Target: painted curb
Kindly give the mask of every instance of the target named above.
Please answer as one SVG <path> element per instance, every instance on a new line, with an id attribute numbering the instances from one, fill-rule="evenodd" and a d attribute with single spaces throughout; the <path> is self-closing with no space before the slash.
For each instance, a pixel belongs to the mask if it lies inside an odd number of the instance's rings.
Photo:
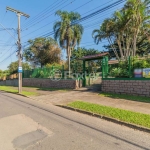
<path id="1" fill-rule="evenodd" d="M 148 133 L 150 133 L 150 128 L 148 128 L 137 125 L 125 122 L 112 118 L 101 115 L 86 111 L 79 109 L 73 108 L 68 106 L 62 105 L 56 105 L 56 106 L 71 110 L 85 114 L 99 118 L 106 120 L 111 122 L 116 123 L 120 125 L 121 125 L 137 130 L 142 131 Z"/>

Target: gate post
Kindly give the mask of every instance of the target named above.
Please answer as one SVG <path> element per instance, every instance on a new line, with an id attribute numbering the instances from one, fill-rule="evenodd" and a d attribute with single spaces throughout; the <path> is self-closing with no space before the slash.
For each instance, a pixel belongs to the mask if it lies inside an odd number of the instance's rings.
<path id="1" fill-rule="evenodd" d="M 129 56 L 128 60 L 129 72 L 129 78 L 131 78 L 131 57 Z"/>
<path id="2" fill-rule="evenodd" d="M 62 79 L 64 79 L 64 65 L 62 65 Z"/>
<path id="3" fill-rule="evenodd" d="M 105 74 L 106 72 L 105 76 L 108 77 L 108 68 L 109 70 L 108 65 L 108 56 L 105 56 L 105 66 L 106 70 Z"/>
<path id="4" fill-rule="evenodd" d="M 85 68 L 85 60 L 83 60 L 83 87 L 87 86 L 86 85 L 86 81 Z"/>
<path id="5" fill-rule="evenodd" d="M 103 56 L 102 63 L 102 78 L 105 78 L 105 58 Z"/>
<path id="6" fill-rule="evenodd" d="M 102 78 L 104 78 L 108 76 L 108 56 L 104 56 L 106 57 L 103 57 L 102 62 Z"/>

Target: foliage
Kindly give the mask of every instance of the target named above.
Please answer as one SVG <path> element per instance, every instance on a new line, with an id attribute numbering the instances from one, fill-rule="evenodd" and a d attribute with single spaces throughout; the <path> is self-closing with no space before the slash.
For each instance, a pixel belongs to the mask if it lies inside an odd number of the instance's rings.
<path id="1" fill-rule="evenodd" d="M 80 101 L 76 101 L 74 102 L 73 102 L 69 104 L 68 105 L 68 106 L 79 109 L 87 111 L 92 113 L 101 114 L 99 115 L 104 116 L 114 118 L 121 121 L 125 121 L 125 122 L 134 124 L 150 128 L 150 115 L 146 114 L 144 114 L 136 112 L 125 110 L 117 108 L 110 107 L 106 106 L 101 106 L 103 105 L 94 104 Z"/>
<path id="2" fill-rule="evenodd" d="M 46 68 L 37 68 L 33 70 L 31 76 L 33 78 L 48 78 L 50 75 L 50 69 Z"/>
<path id="3" fill-rule="evenodd" d="M 29 40 L 28 42 L 29 46 L 25 49 L 24 54 L 24 58 L 25 56 L 26 60 L 30 62 L 36 66 L 40 65 L 42 67 L 47 64 L 50 63 L 60 63 L 61 57 L 61 50 L 58 45 L 56 41 L 54 39 L 50 38 L 37 38 L 33 40 Z"/>
<path id="4" fill-rule="evenodd" d="M 120 11 L 116 11 L 111 18 L 105 19 L 101 26 L 100 25 L 100 29 L 95 29 L 92 34 L 95 42 L 97 44 L 103 39 L 107 39 L 109 43 L 109 50 L 114 53 L 116 58 L 120 60 L 127 59 L 129 55 L 130 56 L 136 56 L 137 53 L 140 53 L 141 50 L 143 54 L 144 47 L 147 51 L 150 45 L 147 46 L 148 41 L 150 40 L 149 35 L 150 31 L 150 27 L 149 23 L 150 19 L 150 12 L 148 9 L 149 3 L 150 5 L 150 0 L 128 0 L 124 6 Z"/>
<path id="5" fill-rule="evenodd" d="M 5 77 L 10 74 L 9 70 L 3 70 L 5 71 L 0 70 L 0 79 L 4 78 Z"/>
<path id="6" fill-rule="evenodd" d="M 137 45 L 137 50 L 136 52 L 137 56 L 143 57 L 144 55 L 148 55 L 150 52 L 150 43 L 145 34 L 142 34 L 138 36 L 137 40 L 137 44 L 136 47 Z M 113 50 L 111 45 L 110 44 L 108 45 L 104 45 L 104 48 L 108 50 L 107 51 L 109 52 L 110 59 L 111 58 L 117 57 L 116 56 Z M 120 57 L 120 53 L 118 45 L 116 41 L 114 41 L 113 44 L 114 48 L 115 46 L 116 51 Z M 121 40 L 121 44 L 123 47 L 123 43 Z"/>
<path id="7" fill-rule="evenodd" d="M 17 73 L 18 71 L 18 61 L 14 62 L 12 62 L 8 67 L 10 74 Z M 30 65 L 26 62 L 24 63 L 22 63 L 23 70 L 27 70 L 31 69 Z"/>
<path id="8" fill-rule="evenodd" d="M 57 63 L 52 63 L 54 64 L 48 64 L 44 67 L 49 68 L 53 68 L 51 67 L 58 68 L 62 68 L 62 65 Z"/>
<path id="9" fill-rule="evenodd" d="M 1 71 L 0 69 L 0 79 L 2 77 L 3 73 L 2 69 Z"/>
<path id="10" fill-rule="evenodd" d="M 137 69 L 140 68 L 141 69 L 146 68 L 150 68 L 150 62 L 149 64 L 150 59 L 142 59 L 140 60 L 136 58 L 135 59 L 134 58 L 132 62 L 133 68 L 133 69 Z"/>
<path id="11" fill-rule="evenodd" d="M 119 78 L 124 77 L 129 77 L 129 74 L 127 69 L 123 69 L 119 67 L 117 68 L 113 68 L 110 73 L 110 76 L 117 77 L 121 77 Z"/>
<path id="12" fill-rule="evenodd" d="M 77 22 L 81 17 L 79 13 L 74 12 L 70 12 L 58 10 L 56 13 L 56 15 L 60 17 L 61 20 L 56 22 L 54 25 L 54 36 L 55 40 L 58 40 L 60 45 L 64 50 L 65 48 L 67 53 L 68 59 L 68 68 L 70 72 L 70 59 L 73 48 L 80 43 L 83 32 L 83 28 L 82 25 Z"/>
<path id="13" fill-rule="evenodd" d="M 110 73 L 109 75 L 113 77 L 129 77 L 129 65 L 128 61 L 120 61 L 119 64 L 114 66 L 110 67 Z M 131 59 L 131 70 L 133 74 L 135 68 L 136 69 L 150 68 L 150 58 L 146 58 L 144 59 L 143 57 L 143 59 L 136 57 L 132 58 Z"/>
<path id="14" fill-rule="evenodd" d="M 77 66 L 79 70 L 82 70 L 83 67 L 82 62 L 83 61 L 79 60 L 81 58 L 85 56 L 93 55 L 96 54 L 100 53 L 99 50 L 93 49 L 89 48 L 91 49 L 81 48 L 83 47 L 78 47 L 78 48 L 73 50 L 71 58 L 71 65 L 73 69 Z M 92 69 L 91 67 L 101 66 L 100 65 L 100 60 L 95 60 L 97 61 L 90 61 L 86 63 L 89 63 L 85 65 L 89 68 L 89 66 L 91 70 Z"/>

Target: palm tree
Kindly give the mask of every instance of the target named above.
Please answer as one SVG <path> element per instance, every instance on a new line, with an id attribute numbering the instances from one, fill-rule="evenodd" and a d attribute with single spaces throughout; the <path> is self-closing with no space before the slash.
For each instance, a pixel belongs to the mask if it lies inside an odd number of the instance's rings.
<path id="1" fill-rule="evenodd" d="M 149 13 L 150 13 L 148 9 L 150 2 L 150 0 L 128 0 L 128 2 L 126 4 L 124 8 L 127 12 L 130 19 L 131 20 L 129 25 L 130 27 L 130 33 L 132 34 L 133 38 L 133 54 L 131 55 L 135 56 L 136 55 L 137 47 L 137 42 L 138 36 L 143 30 L 144 29 L 145 31 L 145 27 L 148 27 L 149 28 L 148 30 L 150 29 L 149 27 L 149 23 L 150 17 Z"/>
<path id="2" fill-rule="evenodd" d="M 99 29 L 97 29 L 93 30 L 92 35 L 93 39 L 94 37 L 94 41 L 96 44 L 100 44 L 98 43 L 102 41 L 100 40 L 107 39 L 109 43 L 110 44 L 112 49 L 114 52 L 117 59 L 119 60 L 119 57 L 117 52 L 114 46 L 113 45 L 112 37 L 114 36 L 114 20 L 112 19 L 108 19 L 104 20 L 104 21 L 102 25 L 101 25 Z"/>
<path id="3" fill-rule="evenodd" d="M 150 39 L 149 33 L 150 29 L 150 24 L 149 26 L 150 18 L 150 14 L 149 16 L 150 11 L 148 9 L 148 5 L 150 4 L 150 0 L 143 0 L 145 1 L 139 0 L 128 0 L 124 7 L 119 11 L 115 12 L 112 17 L 105 20 L 104 21 L 101 26 L 99 30 L 94 30 L 92 34 L 95 42 L 97 44 L 103 39 L 107 39 L 116 56 L 117 59 L 127 59 L 129 55 L 130 56 L 136 56 L 137 49 L 137 45 L 139 37 L 142 33 L 143 32 Z M 117 43 L 118 53 L 116 50 L 114 43 Z"/>
<path id="4" fill-rule="evenodd" d="M 64 49 L 66 49 L 68 59 L 68 63 L 69 75 L 70 73 L 70 62 L 71 52 L 74 48 L 75 46 L 80 44 L 81 39 L 83 32 L 83 27 L 82 25 L 78 23 L 78 21 L 81 17 L 79 13 L 74 12 L 70 12 L 58 10 L 56 13 L 56 15 L 60 17 L 61 20 L 55 23 L 53 28 L 54 30 L 54 36 L 55 40 L 59 41 L 60 47 Z"/>

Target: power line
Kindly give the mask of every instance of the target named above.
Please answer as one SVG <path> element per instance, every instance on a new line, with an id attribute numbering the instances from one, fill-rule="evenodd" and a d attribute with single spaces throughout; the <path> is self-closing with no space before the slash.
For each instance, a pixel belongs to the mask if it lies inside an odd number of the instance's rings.
<path id="1" fill-rule="evenodd" d="M 6 53 L 3 54 L 0 58 L 3 58 L 1 57 L 6 56 L 4 55 L 7 54 L 9 51 L 10 50 L 16 45 L 12 45 L 10 49 L 7 51 L 6 52 Z"/>
<path id="2" fill-rule="evenodd" d="M 119 0 L 107 6 L 92 13 L 82 18 L 75 22 L 73 23 L 77 23 L 80 22 L 81 24 L 81 22 L 86 20 L 99 14 L 107 10 L 109 10 L 109 9 L 114 7 L 126 1 L 127 0 Z"/>
<path id="3" fill-rule="evenodd" d="M 27 29 L 32 27 L 33 26 L 34 26 L 47 18 L 54 14 L 55 13 L 50 13 L 52 14 L 50 14 L 47 16 L 43 18 L 41 18 L 43 19 L 37 22 L 32 25 L 32 24 L 29 26 L 23 28 L 27 28 Z M 61 9 L 71 4 L 75 1 L 77 0 L 73 0 L 61 8 L 59 9 Z M 62 4 L 59 5 L 55 8 L 50 11 L 52 12 L 52 10 L 54 10 L 58 7 L 62 5 Z M 69 0 L 64 1 L 67 2 Z"/>
<path id="4" fill-rule="evenodd" d="M 54 8 L 52 6 L 56 3 L 58 2 L 59 4 L 59 1 L 55 1 L 52 5 L 49 6 L 45 9 L 39 13 L 34 17 L 22 26 L 26 26 L 31 23 L 36 19 L 42 15 L 45 15 L 43 14 L 46 13 L 50 8 Z M 62 1 L 63 1 L 64 0 L 62 0 Z M 47 9 L 48 9 L 48 10 L 47 11 Z M 43 13 L 43 12 L 44 12 L 44 13 Z"/>
<path id="5" fill-rule="evenodd" d="M 5 28 L 0 22 L 0 26 L 2 26 L 4 30 L 6 30 L 7 33 L 16 40 L 14 36 L 6 29 L 8 28 Z M 13 29 L 13 28 L 12 27 L 12 29 Z"/>
<path id="6" fill-rule="evenodd" d="M 0 65 L 2 63 L 12 56 L 16 51 L 17 50 L 14 51 L 7 57 L 0 62 Z"/>
<path id="7" fill-rule="evenodd" d="M 6 15 L 7 11 L 6 11 L 1 21 L 1 24 L 3 22 Z"/>
<path id="8" fill-rule="evenodd" d="M 30 33 L 26 34 L 28 35 L 37 31 L 40 30 L 40 29 L 45 27 L 52 23 L 53 23 L 58 20 L 53 20 L 55 21 L 52 21 L 45 25 L 35 30 Z M 91 0 L 87 2 L 73 10 L 74 11 L 84 6 L 93 1 L 94 0 Z M 101 6 L 103 6 L 102 4 Z M 109 0 L 109 2 L 110 2 L 110 1 Z M 108 2 L 107 1 L 107 3 L 108 3 Z M 106 3 L 105 2 L 105 4 L 106 4 Z M 85 13 L 84 12 L 84 14 L 85 14 Z M 36 25 L 36 24 L 35 23 L 35 25 Z M 28 29 L 29 29 L 29 28 L 28 27 Z M 24 30 L 23 29 L 23 31 L 24 31 Z M 26 35 L 25 34 L 25 36 L 26 36 Z M 23 35 L 23 37 L 24 37 L 24 36 Z"/>
<path id="9" fill-rule="evenodd" d="M 101 13 L 106 11 L 107 10 L 112 8 L 124 2 L 126 0 L 119 0 L 121 1 L 117 1 L 109 5 L 94 12 L 84 17 L 79 20 L 78 19 L 78 23 L 80 23 L 80 21 L 84 21 L 93 17 Z M 55 33 L 52 31 L 44 35 L 41 36 L 43 37 L 47 37 L 52 35 Z M 30 34 L 29 32 L 28 36 Z"/>
<path id="10" fill-rule="evenodd" d="M 83 14 L 82 15 L 86 14 L 96 9 L 109 3 L 113 1 L 114 0 L 111 0 L 107 2 L 94 8 L 88 11 Z"/>
<path id="11" fill-rule="evenodd" d="M 44 27 L 45 27 L 50 24 L 55 22 L 56 21 L 58 20 L 55 20 L 51 22 L 33 31 L 29 33 L 24 36 L 22 37 L 24 37 L 39 30 L 43 28 Z M 94 0 L 91 0 L 87 2 L 73 10 L 74 11 L 86 5 L 92 1 Z"/>
<path id="12" fill-rule="evenodd" d="M 91 0 L 87 2 L 77 8 L 71 11 L 74 11 L 84 6 L 93 1 L 93 0 Z M 37 23 L 29 27 L 28 27 L 28 29 L 36 25 Z M 108 2 L 103 4 L 103 5 L 99 5 L 102 6 L 104 5 L 111 2 L 111 1 Z M 88 11 L 89 13 L 92 10 Z M 53 22 L 48 23 L 47 25 Z M 40 20 L 38 23 L 41 22 Z M 46 25 L 42 26 L 45 27 Z M 55 20 L 56 22 L 57 20 Z M 97 8 L 97 7 L 96 7 Z M 93 10 L 93 9 L 92 9 Z M 87 12 L 86 13 L 87 13 Z M 85 14 L 85 13 L 84 13 Z M 53 21 L 54 22 L 54 21 Z"/>

